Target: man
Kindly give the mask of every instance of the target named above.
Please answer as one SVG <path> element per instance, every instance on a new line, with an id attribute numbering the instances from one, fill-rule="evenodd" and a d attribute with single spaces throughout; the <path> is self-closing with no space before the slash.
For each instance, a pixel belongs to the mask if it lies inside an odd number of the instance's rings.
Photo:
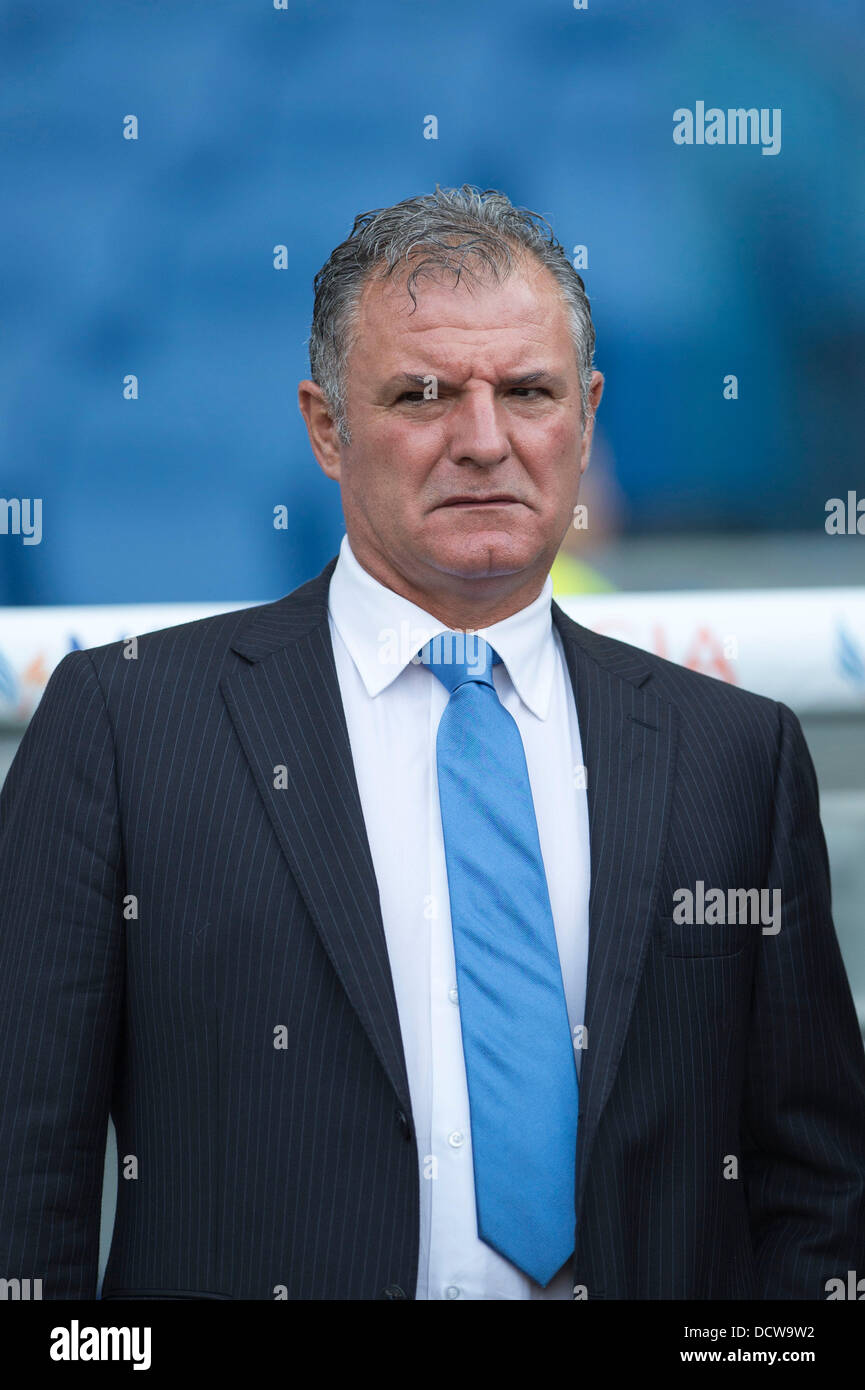
<path id="1" fill-rule="evenodd" d="M 117 1127 L 120 1174 L 117 1216 L 102 1297 L 246 1299 L 826 1298 L 826 1282 L 865 1265 L 865 1057 L 834 931 L 814 771 L 798 722 L 789 709 L 585 630 L 551 602 L 549 570 L 574 512 L 602 390 L 585 287 L 553 237 L 503 196 L 463 187 L 363 215 L 317 277 L 310 366 L 298 397 L 318 463 L 340 486 L 348 535 L 322 574 L 279 601 L 65 657 L 52 678 L 3 789 L 0 831 L 0 1040 L 2 1048 L 0 1263 L 7 1277 L 41 1277 L 46 1298 L 94 1297 L 103 1149 L 109 1109 Z M 781 904 L 770 918 L 717 910 L 718 899 Z M 710 889 L 716 906 L 682 921 L 681 905 Z"/>

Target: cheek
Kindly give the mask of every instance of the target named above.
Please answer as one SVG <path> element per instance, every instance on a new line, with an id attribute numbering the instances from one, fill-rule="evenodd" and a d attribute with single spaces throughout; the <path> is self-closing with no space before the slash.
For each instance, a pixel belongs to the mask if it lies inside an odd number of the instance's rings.
<path id="1" fill-rule="evenodd" d="M 422 441 L 419 432 L 401 422 L 391 421 L 387 425 L 365 433 L 362 452 L 357 452 L 351 462 L 348 478 L 350 492 L 368 511 L 372 502 L 381 515 L 405 513 L 422 493 L 427 479 L 439 456 L 440 441 L 433 438 L 433 431 L 426 430 Z"/>
<path id="2" fill-rule="evenodd" d="M 442 456 L 444 442 L 440 431 L 429 427 L 418 429 L 409 422 L 394 420 L 378 430 L 369 439 L 365 447 L 365 453 L 368 459 L 367 469 L 377 490 L 407 495 L 417 494 L 423 487 L 428 476 Z"/>
<path id="3" fill-rule="evenodd" d="M 514 439 L 515 448 L 536 485 L 553 501 L 556 496 L 566 492 L 569 496 L 579 482 L 580 435 L 569 421 L 551 419 L 526 430 L 519 439 Z"/>

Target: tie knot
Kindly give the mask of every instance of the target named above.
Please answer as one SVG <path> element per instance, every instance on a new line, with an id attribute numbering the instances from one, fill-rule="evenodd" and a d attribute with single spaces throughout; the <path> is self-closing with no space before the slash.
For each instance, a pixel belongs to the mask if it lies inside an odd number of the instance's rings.
<path id="1" fill-rule="evenodd" d="M 431 639 L 419 652 L 420 662 L 429 667 L 452 694 L 459 686 L 472 681 L 488 685 L 494 689 L 492 677 L 492 666 L 502 660 L 494 648 L 475 632 L 447 631 Z"/>

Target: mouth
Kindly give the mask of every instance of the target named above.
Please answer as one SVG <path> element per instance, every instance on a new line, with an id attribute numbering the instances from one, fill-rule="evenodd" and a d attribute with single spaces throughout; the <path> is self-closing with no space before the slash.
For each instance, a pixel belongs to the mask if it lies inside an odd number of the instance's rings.
<path id="1" fill-rule="evenodd" d="M 439 504 L 442 507 L 521 505 L 515 497 L 505 494 L 494 494 L 489 496 L 477 495 L 464 495 L 455 497 Z"/>

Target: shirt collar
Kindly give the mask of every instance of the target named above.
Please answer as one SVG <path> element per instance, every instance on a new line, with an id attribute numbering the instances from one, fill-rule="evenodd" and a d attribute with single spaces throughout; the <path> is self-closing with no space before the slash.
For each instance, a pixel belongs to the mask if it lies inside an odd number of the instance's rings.
<path id="1" fill-rule="evenodd" d="M 443 622 L 373 578 L 359 563 L 344 535 L 329 587 L 328 605 L 331 618 L 353 660 L 369 696 L 375 697 L 399 676 L 424 643 L 449 629 Z M 549 711 L 555 668 L 555 651 L 551 614 L 552 580 L 549 574 L 539 595 L 532 603 L 501 621 L 478 630 L 496 649 L 521 700 L 538 718 L 545 719 Z"/>

